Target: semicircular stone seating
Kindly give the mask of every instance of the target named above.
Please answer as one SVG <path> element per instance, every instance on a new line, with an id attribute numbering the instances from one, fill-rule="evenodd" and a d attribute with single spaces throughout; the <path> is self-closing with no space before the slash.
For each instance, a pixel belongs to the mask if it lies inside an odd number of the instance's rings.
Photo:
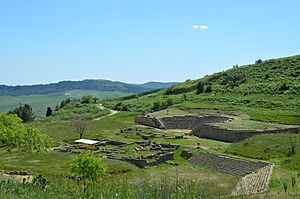
<path id="1" fill-rule="evenodd" d="M 189 162 L 195 165 L 202 166 L 209 168 L 216 171 L 230 175 L 236 176 L 240 176 L 242 177 L 232 192 L 232 195 L 236 196 L 237 195 L 246 195 L 266 192 L 268 189 L 268 185 L 271 177 L 272 171 L 274 165 L 270 163 L 258 161 L 257 162 L 235 159 L 228 157 L 218 155 L 209 153 L 203 153 L 192 156 Z"/>

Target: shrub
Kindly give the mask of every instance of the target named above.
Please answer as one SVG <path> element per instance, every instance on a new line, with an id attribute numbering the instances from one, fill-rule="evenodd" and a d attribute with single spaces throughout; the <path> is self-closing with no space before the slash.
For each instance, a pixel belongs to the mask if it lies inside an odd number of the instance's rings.
<path id="1" fill-rule="evenodd" d="M 72 161 L 71 167 L 71 171 L 76 175 L 77 179 L 81 182 L 83 182 L 84 192 L 86 192 L 87 187 L 89 183 L 93 183 L 97 181 L 99 178 L 105 174 L 105 168 L 103 164 L 97 159 L 91 155 L 82 154 Z"/>

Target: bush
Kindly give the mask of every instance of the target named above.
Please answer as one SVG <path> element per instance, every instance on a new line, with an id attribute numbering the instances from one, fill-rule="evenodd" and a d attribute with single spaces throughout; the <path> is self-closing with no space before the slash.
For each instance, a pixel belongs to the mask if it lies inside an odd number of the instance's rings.
<path id="1" fill-rule="evenodd" d="M 77 158 L 73 160 L 71 166 L 71 170 L 76 176 L 79 181 L 83 182 L 84 189 L 84 193 L 85 192 L 89 183 L 93 183 L 97 181 L 99 178 L 105 174 L 105 168 L 103 164 L 97 159 L 91 155 L 82 154 L 77 157 Z"/>
<path id="2" fill-rule="evenodd" d="M 10 111 L 7 113 L 11 114 L 15 114 L 20 118 L 24 121 L 22 122 L 29 122 L 33 121 L 35 117 L 33 113 L 32 108 L 29 104 L 25 104 L 24 106 L 21 106 L 15 109 L 13 110 L 15 111 Z"/>
<path id="3" fill-rule="evenodd" d="M 7 149 L 18 148 L 28 151 L 38 151 L 36 152 L 44 151 L 52 146 L 53 144 L 52 140 L 46 135 L 41 133 L 39 130 L 22 123 L 21 119 L 14 115 L 0 114 L 0 145 L 9 148 Z"/>

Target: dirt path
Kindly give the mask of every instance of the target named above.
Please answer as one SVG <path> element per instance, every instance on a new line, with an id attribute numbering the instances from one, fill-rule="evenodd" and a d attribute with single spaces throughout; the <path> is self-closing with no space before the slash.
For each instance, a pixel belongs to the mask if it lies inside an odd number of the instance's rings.
<path id="1" fill-rule="evenodd" d="M 120 112 L 121 111 L 110 110 L 110 113 L 108 115 L 93 119 L 93 121 L 97 121 L 102 119 L 106 117 L 112 116 Z M 97 104 L 96 106 L 97 108 L 102 110 L 106 108 L 101 104 Z"/>

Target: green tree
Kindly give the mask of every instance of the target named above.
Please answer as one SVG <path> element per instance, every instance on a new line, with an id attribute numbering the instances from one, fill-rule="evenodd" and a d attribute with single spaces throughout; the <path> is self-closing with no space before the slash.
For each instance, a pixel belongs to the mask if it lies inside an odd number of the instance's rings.
<path id="1" fill-rule="evenodd" d="M 152 110 L 157 111 L 161 109 L 161 103 L 159 102 L 154 102 L 153 105 Z"/>
<path id="2" fill-rule="evenodd" d="M 100 100 L 99 99 L 98 97 L 93 97 L 92 101 L 94 102 L 92 103 L 96 103 Z"/>
<path id="3" fill-rule="evenodd" d="M 106 170 L 104 166 L 101 162 L 101 159 L 97 158 L 96 158 L 90 154 L 89 155 L 85 154 L 82 154 L 72 161 L 71 168 L 72 173 L 74 173 L 79 181 L 83 183 L 83 188 L 85 193 L 87 189 L 87 188 L 90 183 L 94 183 L 98 180 L 105 174 L 105 170 Z"/>
<path id="4" fill-rule="evenodd" d="M 197 93 L 199 94 L 203 93 L 204 89 L 204 85 L 200 80 L 197 85 Z"/>
<path id="5" fill-rule="evenodd" d="M 22 123 L 22 121 L 17 115 L 13 114 L 9 114 L 2 113 L 0 116 L 0 146 L 5 147 L 10 150 L 10 149 L 17 148 L 22 149 L 26 151 L 38 151 L 36 152 L 44 151 L 51 147 L 53 144 L 52 140 L 46 135 L 42 133 L 37 129 L 27 125 L 27 124 Z"/>
<path id="6" fill-rule="evenodd" d="M 212 88 L 211 85 L 207 85 L 205 88 L 205 93 L 209 93 L 212 92 Z"/>
<path id="7" fill-rule="evenodd" d="M 89 95 L 86 95 L 82 97 L 81 102 L 83 104 L 89 104 L 93 102 L 93 96 Z"/>
<path id="8" fill-rule="evenodd" d="M 52 115 L 52 111 L 51 107 L 47 107 L 46 117 L 48 117 Z"/>
<path id="9" fill-rule="evenodd" d="M 15 114 L 19 117 L 25 122 L 29 122 L 34 120 L 35 117 L 33 113 L 32 108 L 29 104 L 25 104 L 24 106 L 21 106 L 17 108 L 12 111 L 7 112 L 10 114 Z"/>
<path id="10" fill-rule="evenodd" d="M 255 64 L 259 64 L 263 62 L 263 60 L 261 59 L 259 59 L 255 61 Z"/>

